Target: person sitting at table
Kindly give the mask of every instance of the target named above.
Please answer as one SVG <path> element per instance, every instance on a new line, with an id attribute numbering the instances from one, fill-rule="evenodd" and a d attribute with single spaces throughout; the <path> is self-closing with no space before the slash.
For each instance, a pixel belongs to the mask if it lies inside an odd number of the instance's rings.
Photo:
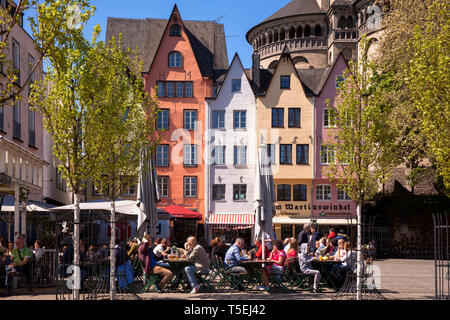
<path id="1" fill-rule="evenodd" d="M 348 236 L 345 234 L 343 229 L 340 229 L 335 239 L 337 240 L 342 239 L 346 242 L 348 241 Z"/>
<path id="2" fill-rule="evenodd" d="M 290 238 L 285 238 L 283 242 L 283 246 L 285 247 L 283 249 L 286 253 L 289 249 L 290 245 Z"/>
<path id="3" fill-rule="evenodd" d="M 217 237 L 210 242 L 212 248 L 211 253 L 211 257 L 213 257 L 217 256 L 223 259 L 224 261 L 226 253 L 228 249 L 228 248 L 224 243 L 221 238 Z"/>
<path id="4" fill-rule="evenodd" d="M 156 247 L 156 246 L 160 244 L 161 240 L 161 238 L 160 237 L 156 237 L 156 238 L 151 246 L 151 250 L 153 251 Z"/>
<path id="5" fill-rule="evenodd" d="M 336 237 L 336 233 L 334 228 L 330 228 L 330 230 L 329 234 L 327 238 L 330 239 L 334 239 Z"/>
<path id="6" fill-rule="evenodd" d="M 138 256 L 138 252 L 139 244 L 136 238 L 132 239 L 134 240 L 129 240 L 128 244 L 129 248 L 128 253 L 127 253 L 129 257 L 131 260 L 135 260 Z"/>
<path id="7" fill-rule="evenodd" d="M 299 263 L 301 272 L 308 275 L 314 275 L 314 279 L 313 292 L 316 293 L 318 292 L 318 287 L 321 275 L 319 270 L 315 270 L 312 266 L 311 261 L 318 259 L 315 257 L 310 258 L 308 255 L 308 245 L 307 243 L 303 243 L 300 247 L 300 252 L 298 256 Z"/>
<path id="8" fill-rule="evenodd" d="M 139 259 L 144 263 L 144 269 L 145 273 L 150 275 L 154 274 L 162 276 L 162 279 L 156 287 L 158 293 L 162 293 L 162 289 L 164 289 L 167 284 L 173 279 L 174 275 L 171 271 L 163 267 L 157 265 L 157 263 L 154 257 L 153 251 L 151 249 L 153 242 L 153 238 L 149 235 L 145 235 L 140 246 L 138 250 Z"/>
<path id="9" fill-rule="evenodd" d="M 276 240 L 272 242 L 273 246 L 273 249 L 270 254 L 268 260 L 272 262 L 272 265 L 266 267 L 266 268 L 261 274 L 261 279 L 264 285 L 257 288 L 260 290 L 269 291 L 269 275 L 273 275 L 280 276 L 284 273 L 284 266 L 286 258 L 286 254 L 283 249 L 283 244 L 280 240 Z"/>
<path id="10" fill-rule="evenodd" d="M 163 260 L 165 257 L 169 255 L 168 252 L 169 250 L 170 252 L 170 247 L 168 248 L 166 239 L 162 239 L 160 243 L 153 249 L 153 252 L 157 261 Z"/>
<path id="11" fill-rule="evenodd" d="M 185 267 L 184 271 L 187 278 L 192 289 L 191 293 L 197 293 L 200 287 L 196 278 L 196 273 L 207 274 L 209 273 L 210 263 L 209 257 L 207 253 L 203 247 L 197 243 L 197 239 L 193 236 L 189 236 L 187 243 L 188 243 L 187 247 L 188 249 L 186 255 L 184 256 L 188 262 L 193 262 L 195 265 L 189 265 Z"/>
<path id="12" fill-rule="evenodd" d="M 17 237 L 15 241 L 16 247 L 12 252 L 11 256 L 9 258 L 9 263 L 6 267 L 6 274 L 5 283 L 6 289 L 5 295 L 10 295 L 10 285 L 11 277 L 16 274 L 25 274 L 28 270 L 26 269 L 31 267 L 31 262 L 33 258 L 33 252 L 29 248 L 25 246 L 25 235 L 22 234 Z"/>
<path id="13" fill-rule="evenodd" d="M 256 259 L 263 259 L 262 250 L 262 243 L 260 239 L 259 239 L 255 241 L 255 244 L 257 247 L 258 248 L 256 253 L 255 256 Z M 264 249 L 265 251 L 265 258 L 266 258 L 270 255 L 270 251 L 267 245 L 266 244 Z"/>
<path id="14" fill-rule="evenodd" d="M 290 243 L 290 247 L 288 251 L 286 253 L 286 259 L 285 266 L 290 263 L 296 258 L 298 257 L 299 249 L 298 241 L 294 238 L 291 238 Z"/>
<path id="15" fill-rule="evenodd" d="M 230 272 L 235 273 L 239 273 L 246 274 L 247 272 L 244 267 L 239 266 L 240 261 L 245 261 L 249 260 L 249 257 L 243 254 L 242 252 L 245 242 L 246 241 L 242 238 L 237 238 L 234 244 L 230 247 L 226 253 L 225 258 L 224 264 L 226 269 L 230 269 Z"/>
<path id="16" fill-rule="evenodd" d="M 86 260 L 91 262 L 96 260 L 97 258 L 97 251 L 93 245 L 90 245 L 87 252 L 86 253 Z"/>
<path id="17" fill-rule="evenodd" d="M 341 263 L 343 264 L 335 264 L 332 269 L 332 273 L 334 278 L 336 279 L 335 283 L 339 286 L 342 286 L 345 280 L 345 277 L 348 267 L 346 263 Z M 329 257 L 333 259 L 331 260 L 337 261 L 346 262 L 348 257 L 347 252 L 345 248 L 345 243 L 344 239 L 340 239 L 339 241 L 338 239 L 338 246 L 336 250 L 334 255 Z"/>

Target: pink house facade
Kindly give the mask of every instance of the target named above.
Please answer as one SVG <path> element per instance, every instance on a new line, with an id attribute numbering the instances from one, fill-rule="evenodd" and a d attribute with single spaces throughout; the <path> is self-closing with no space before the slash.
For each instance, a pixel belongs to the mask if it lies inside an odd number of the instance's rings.
<path id="1" fill-rule="evenodd" d="M 327 142 L 332 139 L 330 136 L 331 132 L 328 117 L 327 105 L 326 101 L 329 100 L 331 105 L 333 105 L 337 90 L 338 83 L 347 66 L 346 62 L 342 55 L 339 55 L 331 66 L 324 78 L 322 88 L 316 99 L 315 116 L 315 163 L 313 189 L 312 214 L 312 219 L 339 219 L 342 223 L 342 219 L 356 218 L 356 205 L 348 196 L 344 191 L 337 188 L 336 183 L 331 182 L 324 173 L 324 170 L 333 159 L 333 151 L 327 146 Z"/>

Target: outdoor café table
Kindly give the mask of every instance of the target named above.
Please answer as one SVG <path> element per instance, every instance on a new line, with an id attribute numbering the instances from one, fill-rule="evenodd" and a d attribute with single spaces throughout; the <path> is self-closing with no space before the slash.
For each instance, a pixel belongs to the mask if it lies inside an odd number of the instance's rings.
<path id="1" fill-rule="evenodd" d="M 311 263 L 314 269 L 319 270 L 321 274 L 322 278 L 326 284 L 331 286 L 333 289 L 337 289 L 332 279 L 332 274 L 331 270 L 332 270 L 334 266 L 342 263 L 341 261 L 329 260 L 312 260 Z"/>
<path id="2" fill-rule="evenodd" d="M 183 291 L 186 291 L 187 289 L 184 283 L 186 281 L 187 281 L 184 276 L 184 271 L 185 267 L 189 265 L 193 265 L 194 263 L 189 261 L 185 259 L 175 260 L 164 259 L 163 262 L 169 264 L 170 270 L 174 273 L 174 277 L 171 283 L 172 285 L 176 285 L 181 284 Z"/>
<path id="3" fill-rule="evenodd" d="M 268 260 L 258 259 L 254 259 L 252 260 L 242 261 L 241 260 L 240 265 L 245 268 L 248 274 L 246 279 L 248 283 L 250 288 L 253 288 L 259 284 L 262 284 L 261 273 L 262 275 L 263 269 L 263 263 L 266 266 L 270 265 L 274 262 Z"/>

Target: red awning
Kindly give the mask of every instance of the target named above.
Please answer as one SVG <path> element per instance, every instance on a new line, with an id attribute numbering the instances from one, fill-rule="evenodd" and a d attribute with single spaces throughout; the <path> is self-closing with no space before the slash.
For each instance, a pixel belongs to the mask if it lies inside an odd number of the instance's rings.
<path id="1" fill-rule="evenodd" d="M 173 217 L 178 218 L 179 218 L 200 219 L 202 219 L 202 217 L 201 213 L 199 213 L 181 206 L 175 205 L 171 205 L 169 206 L 163 207 L 162 209 L 168 213 Z"/>
<path id="2" fill-rule="evenodd" d="M 208 224 L 213 225 L 213 228 L 228 229 L 232 229 L 232 230 L 252 228 L 254 224 L 254 214 L 210 214 Z"/>

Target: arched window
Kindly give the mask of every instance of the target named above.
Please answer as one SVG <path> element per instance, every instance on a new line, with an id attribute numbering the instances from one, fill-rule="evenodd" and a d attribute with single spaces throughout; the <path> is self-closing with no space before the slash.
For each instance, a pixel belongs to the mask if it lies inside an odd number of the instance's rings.
<path id="1" fill-rule="evenodd" d="M 171 26 L 170 31 L 170 36 L 181 36 L 181 29 L 179 25 L 175 24 Z"/>
<path id="2" fill-rule="evenodd" d="M 350 16 L 349 16 L 346 21 L 346 24 L 347 28 L 352 29 L 350 28 L 355 28 L 354 22 L 352 17 Z"/>
<path id="3" fill-rule="evenodd" d="M 280 33 L 280 41 L 286 40 L 285 39 L 285 29 L 283 28 L 281 28 Z"/>
<path id="4" fill-rule="evenodd" d="M 273 42 L 273 36 L 271 30 L 268 35 L 268 42 L 269 44 Z"/>
<path id="5" fill-rule="evenodd" d="M 320 25 L 316 25 L 315 30 L 315 36 L 322 36 L 322 30 Z"/>
<path id="6" fill-rule="evenodd" d="M 345 17 L 341 17 L 338 22 L 338 28 L 340 29 L 344 29 L 346 26 L 346 21 Z"/>
<path id="7" fill-rule="evenodd" d="M 311 35 L 311 29 L 309 25 L 307 25 L 306 27 L 305 25 L 304 33 L 304 37 L 310 37 Z"/>
<path id="8" fill-rule="evenodd" d="M 290 27 L 289 32 L 289 39 L 293 39 L 295 38 L 295 34 L 296 32 L 295 27 L 291 26 L 293 27 Z"/>
<path id="9" fill-rule="evenodd" d="M 298 26 L 297 31 L 297 35 L 296 33 L 297 38 L 302 38 L 303 36 L 303 30 L 302 26 Z"/>
<path id="10" fill-rule="evenodd" d="M 274 42 L 278 42 L 279 38 L 279 32 L 280 31 L 276 30 L 274 32 Z"/>
<path id="11" fill-rule="evenodd" d="M 267 41 L 265 33 L 262 37 L 263 37 L 263 42 L 262 40 L 263 45 L 266 45 L 266 41 Z"/>
<path id="12" fill-rule="evenodd" d="M 182 57 L 180 53 L 178 52 L 171 52 L 169 55 L 169 67 L 181 67 L 182 65 Z"/>

